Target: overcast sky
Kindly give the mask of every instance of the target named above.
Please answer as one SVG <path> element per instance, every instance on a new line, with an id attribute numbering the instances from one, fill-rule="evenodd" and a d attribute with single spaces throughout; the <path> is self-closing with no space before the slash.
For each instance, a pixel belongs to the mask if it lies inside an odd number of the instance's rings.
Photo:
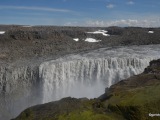
<path id="1" fill-rule="evenodd" d="M 63 25 L 72 26 L 130 26 L 153 27 L 160 27 L 160 0 L 1 0 L 0 7 L 0 24 L 6 24 L 41 25 L 58 25 L 65 26 Z"/>

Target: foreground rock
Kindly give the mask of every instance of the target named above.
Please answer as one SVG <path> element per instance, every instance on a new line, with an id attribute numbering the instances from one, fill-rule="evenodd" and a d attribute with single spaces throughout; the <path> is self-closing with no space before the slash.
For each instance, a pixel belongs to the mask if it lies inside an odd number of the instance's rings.
<path id="1" fill-rule="evenodd" d="M 114 85 L 113 85 L 108 89 L 106 89 L 106 91 L 103 95 L 98 98 L 89 100 L 85 98 L 81 99 L 71 98 L 65 98 L 58 101 L 32 107 L 27 109 L 20 114 L 17 118 L 13 119 L 14 120 L 39 120 L 37 119 L 46 120 L 125 120 L 123 119 L 132 120 L 157 120 L 160 118 L 155 116 L 150 118 L 149 113 L 150 115 L 154 114 L 159 113 L 160 107 L 159 103 L 160 101 L 160 97 L 159 93 L 160 87 L 160 60 L 156 60 L 151 62 L 150 61 L 150 66 L 145 69 L 144 73 L 141 74 L 136 76 L 131 77 L 125 80 L 123 80 Z"/>

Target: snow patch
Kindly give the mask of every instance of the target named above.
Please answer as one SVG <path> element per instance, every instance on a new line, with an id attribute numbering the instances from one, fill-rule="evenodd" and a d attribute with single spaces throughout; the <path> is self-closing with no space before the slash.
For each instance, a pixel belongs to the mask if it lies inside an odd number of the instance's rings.
<path id="1" fill-rule="evenodd" d="M 95 34 L 102 34 L 104 36 L 110 36 L 110 35 L 106 33 L 109 31 L 101 30 L 97 30 L 99 31 L 92 32 L 88 32 L 86 33 Z"/>
<path id="2" fill-rule="evenodd" d="M 155 32 L 153 31 L 149 31 L 147 32 L 153 34 Z"/>
<path id="3" fill-rule="evenodd" d="M 102 40 L 97 40 L 93 38 L 86 38 L 85 41 L 88 42 L 100 42 Z"/>
<path id="4" fill-rule="evenodd" d="M 33 27 L 31 26 L 21 26 L 24 27 Z"/>
<path id="5" fill-rule="evenodd" d="M 78 42 L 79 40 L 79 38 L 73 38 L 74 41 Z"/>
<path id="6" fill-rule="evenodd" d="M 4 31 L 0 31 L 0 34 L 4 34 L 6 32 Z"/>

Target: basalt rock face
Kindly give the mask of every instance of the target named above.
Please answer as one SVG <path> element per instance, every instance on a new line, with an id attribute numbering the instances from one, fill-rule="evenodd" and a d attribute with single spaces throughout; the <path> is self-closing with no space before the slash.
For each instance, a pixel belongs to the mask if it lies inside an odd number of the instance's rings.
<path id="1" fill-rule="evenodd" d="M 70 120 L 76 119 L 79 120 L 91 120 L 89 119 L 97 120 L 101 119 L 106 120 L 125 120 L 123 119 L 132 120 L 144 120 L 142 119 L 149 120 L 157 120 L 160 118 L 155 116 L 154 117 L 148 116 L 150 115 L 158 113 L 160 108 L 159 101 L 160 103 L 160 96 L 158 92 L 160 88 L 160 78 L 157 77 L 160 73 L 156 72 L 155 74 L 155 69 L 159 71 L 160 71 L 160 60 L 156 60 L 151 62 L 150 61 L 150 66 L 147 68 L 151 70 L 147 74 L 144 70 L 144 73 L 137 75 L 121 81 L 107 89 L 106 90 L 105 94 L 104 94 L 98 98 L 87 100 L 89 99 L 84 99 L 66 98 L 59 101 L 49 103 L 42 105 L 40 105 L 33 107 L 27 109 L 23 112 L 16 118 L 13 120 L 34 120 L 42 118 L 42 120 L 44 119 L 61 120 L 65 119 Z"/>
<path id="2" fill-rule="evenodd" d="M 150 66 L 145 69 L 144 73 L 151 73 L 160 74 L 160 67 L 156 67 L 159 66 L 160 66 L 160 59 L 158 60 L 154 60 L 150 62 Z"/>

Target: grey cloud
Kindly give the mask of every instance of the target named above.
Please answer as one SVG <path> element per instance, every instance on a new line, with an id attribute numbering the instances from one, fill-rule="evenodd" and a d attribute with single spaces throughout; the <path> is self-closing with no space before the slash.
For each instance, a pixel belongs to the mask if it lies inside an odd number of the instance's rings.
<path id="1" fill-rule="evenodd" d="M 109 9 L 111 9 L 115 7 L 115 5 L 113 4 L 108 4 L 106 7 Z"/>
<path id="2" fill-rule="evenodd" d="M 129 1 L 125 4 L 131 5 L 136 4 L 132 1 Z"/>

